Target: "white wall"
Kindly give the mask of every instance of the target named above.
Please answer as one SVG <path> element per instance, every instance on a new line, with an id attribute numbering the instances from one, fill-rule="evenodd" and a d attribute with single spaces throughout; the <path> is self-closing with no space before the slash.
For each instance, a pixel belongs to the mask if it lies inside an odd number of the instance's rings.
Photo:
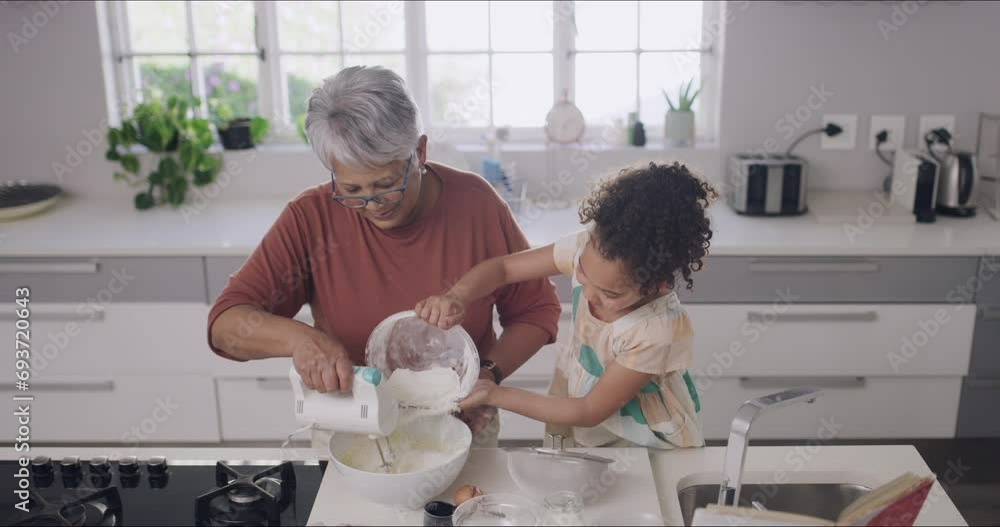
<path id="1" fill-rule="evenodd" d="M 819 112 L 860 114 L 859 149 L 845 152 L 819 151 L 817 137 L 802 144 L 797 152 L 811 159 L 813 184 L 817 188 L 877 188 L 884 171 L 864 142 L 871 113 L 901 113 L 907 115 L 908 143 L 914 143 L 920 113 L 956 113 L 958 144 L 965 149 L 974 146 L 978 111 L 1000 112 L 1000 3 L 984 2 L 933 4 L 872 2 L 830 6 L 828 2 L 734 2 L 724 38 L 721 121 L 718 148 L 680 150 L 611 148 L 591 153 L 567 149 L 509 154 L 506 159 L 516 162 L 519 174 L 550 183 L 533 191 L 564 198 L 580 195 L 594 178 L 633 161 L 678 158 L 699 168 L 717 180 L 726 153 L 762 148 L 769 137 L 783 148 L 788 144 L 776 122 L 806 102 L 811 87 L 825 86 L 832 94 Z M 0 69 L 3 73 L 1 156 L 6 170 L 2 178 L 58 182 L 52 163 L 68 164 L 66 146 L 87 148 L 85 131 L 101 130 L 107 115 L 94 2 L 75 2 L 62 6 L 50 17 L 37 2 L 13 3 L 0 8 L 0 33 L 8 37 L 0 49 Z M 292 196 L 303 187 L 326 180 L 327 175 L 309 151 L 281 148 L 230 155 L 240 173 L 231 175 L 222 199 L 249 196 Z M 133 191 L 111 181 L 113 165 L 103 160 L 103 142 L 60 182 L 71 191 L 86 195 L 129 199 Z M 22 17 L 45 23 L 15 51 L 9 34 L 32 35 Z M 893 11 L 919 5 L 905 21 Z M 898 27 L 884 39 L 879 20 Z M 800 129 L 819 126 L 818 111 Z M 466 154 L 471 166 L 478 166 L 479 153 Z"/>

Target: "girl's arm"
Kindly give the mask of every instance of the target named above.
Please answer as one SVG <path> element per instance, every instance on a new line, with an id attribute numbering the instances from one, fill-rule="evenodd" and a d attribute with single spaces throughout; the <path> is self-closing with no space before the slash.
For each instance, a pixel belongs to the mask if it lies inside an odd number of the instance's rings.
<path id="1" fill-rule="evenodd" d="M 416 315 L 434 325 L 449 328 L 461 322 L 464 315 L 464 307 L 473 301 L 486 296 L 502 286 L 560 274 L 555 262 L 553 244 L 539 247 L 483 261 L 464 274 L 460 280 L 444 295 L 431 297 L 420 302 L 415 308 Z"/>
<path id="2" fill-rule="evenodd" d="M 587 427 L 596 426 L 618 411 L 637 395 L 644 386 L 651 381 L 654 375 L 634 371 L 616 363 L 609 366 L 592 390 L 584 397 L 578 398 L 553 397 L 511 387 L 480 387 L 479 391 L 474 391 L 459 405 L 463 410 L 484 404 L 498 407 L 548 424 Z"/>

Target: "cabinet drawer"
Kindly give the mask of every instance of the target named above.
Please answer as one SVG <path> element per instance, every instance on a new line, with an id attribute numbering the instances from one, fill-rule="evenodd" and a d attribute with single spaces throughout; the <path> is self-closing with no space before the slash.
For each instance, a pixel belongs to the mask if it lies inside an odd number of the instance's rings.
<path id="1" fill-rule="evenodd" d="M 162 302 L 206 302 L 205 279 L 202 257 L 125 258 L 0 258 L 0 291 L 13 291 L 18 287 L 31 287 L 31 301 L 44 302 L 94 302 L 98 303 L 155 301 Z"/>
<path id="2" fill-rule="evenodd" d="M 1000 403 L 1000 377 L 992 378 L 969 378 L 964 379 L 958 423 L 958 437 L 1000 437 L 1000 419 L 996 419 L 996 410 Z"/>
<path id="3" fill-rule="evenodd" d="M 91 375 L 107 375 L 125 373 L 208 373 L 216 360 L 208 347 L 206 339 L 206 326 L 208 307 L 205 303 L 150 303 L 114 304 L 98 309 L 88 305 L 71 303 L 43 303 L 31 301 L 29 305 L 31 363 L 33 378 L 42 382 L 52 376 Z M 0 313 L 0 338 L 12 342 L 15 336 L 13 313 Z M 13 379 L 13 361 L 3 361 L 0 365 L 0 378 Z"/>
<path id="4" fill-rule="evenodd" d="M 981 304 L 987 304 L 1000 306 L 1000 256 L 986 256 L 981 259 L 980 275 L 979 276 L 982 281 L 982 289 L 977 296 L 977 301 Z"/>
<path id="5" fill-rule="evenodd" d="M 978 317 L 976 322 L 970 366 L 970 375 L 1000 377 L 1000 303 L 993 305 L 982 305 L 978 307 Z"/>
<path id="6" fill-rule="evenodd" d="M 239 269 L 247 258 L 245 257 L 207 257 L 205 263 L 206 281 L 208 293 L 208 302 L 213 303 L 227 283 L 230 275 Z"/>
<path id="7" fill-rule="evenodd" d="M 297 428 L 294 412 L 294 398 L 286 368 L 284 376 L 240 377 L 223 377 L 216 380 L 218 391 L 222 438 L 226 441 L 280 441 Z"/>
<path id="8" fill-rule="evenodd" d="M 761 416 L 752 426 L 751 439 L 831 439 L 831 434 L 835 439 L 870 438 L 954 438 L 962 381 L 961 377 L 932 377 L 914 378 L 882 377 L 856 378 L 830 378 L 814 384 L 825 392 L 814 403 L 789 406 Z M 699 390 L 704 431 L 706 439 L 727 439 L 731 421 L 740 405 L 748 400 L 798 386 L 810 386 L 809 382 L 800 378 L 749 378 L 693 379 Z"/>
<path id="9" fill-rule="evenodd" d="M 960 284 L 964 284 L 975 275 L 978 259 L 968 257 L 882 257 L 878 258 L 810 257 L 765 258 L 745 257 L 710 257 L 702 270 L 694 275 L 695 287 L 691 293 L 681 287 L 681 300 L 688 302 L 767 302 L 782 301 L 780 295 L 792 295 L 796 302 L 822 302 L 827 303 L 850 302 L 952 302 L 946 297 Z"/>
<path id="10" fill-rule="evenodd" d="M 500 440 L 535 440 L 541 442 L 545 436 L 545 424 L 541 422 L 508 411 L 500 410 Z M 504 383 L 506 385 L 529 390 L 542 394 L 548 393 L 548 387 L 551 380 L 551 370 L 547 376 L 523 375 L 513 377 Z"/>
<path id="11" fill-rule="evenodd" d="M 913 375 L 962 376 L 968 372 L 975 315 L 974 306 L 961 304 L 920 304 L 916 305 L 854 304 L 801 304 L 780 306 L 745 304 L 688 305 L 687 310 L 693 323 L 695 335 L 693 373 L 709 377 L 755 375 Z"/>
<path id="12" fill-rule="evenodd" d="M 49 378 L 32 382 L 30 392 L 36 399 L 30 403 L 31 440 L 38 443 L 86 443 L 97 442 L 123 444 L 127 446 L 148 445 L 179 442 L 219 442 L 219 435 L 215 396 L 211 377 L 192 375 L 165 376 L 161 375 L 115 375 L 106 377 L 90 376 Z M 13 440 L 17 428 L 14 418 L 3 419 L 0 429 L 5 440 Z M 0 395 L 10 398 L 12 388 L 9 384 L 0 385 Z"/>

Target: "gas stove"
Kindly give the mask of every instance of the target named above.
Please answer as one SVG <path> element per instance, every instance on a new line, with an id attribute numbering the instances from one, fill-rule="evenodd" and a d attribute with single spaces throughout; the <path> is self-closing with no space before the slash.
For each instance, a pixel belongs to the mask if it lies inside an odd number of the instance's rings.
<path id="1" fill-rule="evenodd" d="M 304 525 L 309 517 L 327 465 L 327 461 L 238 461 L 168 460 L 164 457 L 152 457 L 142 460 L 130 455 L 114 460 L 99 456 L 85 461 L 73 456 L 60 459 L 37 456 L 30 461 L 26 501 L 17 496 L 19 478 L 10 478 L 22 468 L 17 461 L 0 460 L 0 495 L 4 504 L 0 514 L 0 525 L 142 526 L 151 525 L 242 526 L 271 525 Z M 7 504 L 12 495 L 13 503 Z"/>

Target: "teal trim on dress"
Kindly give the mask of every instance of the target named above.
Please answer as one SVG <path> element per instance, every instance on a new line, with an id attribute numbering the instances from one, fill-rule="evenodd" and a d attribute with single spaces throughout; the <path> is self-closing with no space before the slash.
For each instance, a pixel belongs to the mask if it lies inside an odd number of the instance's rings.
<path id="1" fill-rule="evenodd" d="M 591 375 L 595 377 L 599 377 L 603 374 L 604 370 L 594 350 L 589 346 L 584 343 L 581 347 L 578 360 L 583 369 Z"/>
<path id="2" fill-rule="evenodd" d="M 684 371 L 683 378 L 687 387 L 690 396 L 693 401 L 696 413 L 700 413 L 700 401 L 698 393 L 696 388 L 692 380 L 688 371 Z"/>
<path id="3" fill-rule="evenodd" d="M 630 417 L 641 425 L 648 425 L 648 424 L 642 412 L 638 398 L 633 398 L 621 409 L 619 413 L 621 416 Z"/>

